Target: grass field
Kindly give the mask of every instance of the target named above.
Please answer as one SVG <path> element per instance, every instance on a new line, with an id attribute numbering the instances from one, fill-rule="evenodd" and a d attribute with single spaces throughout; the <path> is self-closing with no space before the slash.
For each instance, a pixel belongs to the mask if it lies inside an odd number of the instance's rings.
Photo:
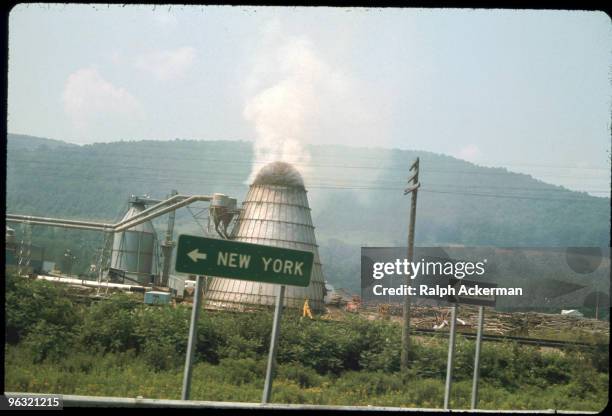
<path id="1" fill-rule="evenodd" d="M 123 295 L 88 305 L 75 305 L 66 295 L 66 289 L 43 282 L 7 278 L 7 336 L 5 370 L 5 391 L 177 399 L 180 395 L 190 307 L 149 307 Z M 411 369 L 403 373 L 399 372 L 400 327 L 395 323 L 352 318 L 345 323 L 303 319 L 288 311 L 283 318 L 278 354 L 279 365 L 271 402 L 290 403 L 423 407 L 442 408 L 447 346 L 446 338 L 440 336 L 415 338 L 410 355 Z M 558 349 L 490 342 L 484 343 L 481 359 L 480 409 L 520 409 L 601 410 L 607 405 L 609 346 L 590 349 Z M 243 314 L 205 311 L 199 321 L 191 399 L 198 400 L 260 402 L 271 323 L 271 312 Z M 469 408 L 474 342 L 458 336 L 451 408 Z"/>
<path id="2" fill-rule="evenodd" d="M 8 346 L 5 379 L 7 391 L 74 394 L 81 395 L 180 399 L 182 380 L 182 367 L 162 371 L 155 370 L 141 359 L 130 353 L 110 353 L 100 357 L 82 353 L 68 357 L 55 363 L 48 362 L 35 364 L 28 360 L 28 351 Z M 405 377 L 398 373 L 362 371 L 347 371 L 338 376 L 320 375 L 306 367 L 295 364 L 281 364 L 273 387 L 272 402 L 281 403 L 423 407 L 442 408 L 444 380 L 440 378 Z M 602 410 L 607 402 L 607 375 L 601 373 L 592 384 L 600 387 L 577 390 L 573 383 L 544 386 L 527 385 L 516 389 L 508 389 L 485 382 L 480 386 L 480 409 L 529 409 Z M 265 361 L 250 359 L 224 360 L 218 365 L 200 362 L 194 366 L 191 399 L 196 400 L 260 402 L 262 393 Z M 469 408 L 471 380 L 460 380 L 453 384 L 451 408 Z"/>

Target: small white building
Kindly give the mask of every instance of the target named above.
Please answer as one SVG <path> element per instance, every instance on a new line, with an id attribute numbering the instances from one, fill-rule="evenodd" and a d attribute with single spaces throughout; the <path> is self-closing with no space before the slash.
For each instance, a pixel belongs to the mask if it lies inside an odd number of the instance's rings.
<path id="1" fill-rule="evenodd" d="M 173 275 L 169 275 L 168 286 L 175 297 L 183 299 L 187 281 L 179 276 Z"/>
<path id="2" fill-rule="evenodd" d="M 571 316 L 576 317 L 584 317 L 584 315 L 580 312 L 578 310 L 574 310 L 572 309 L 570 310 L 563 310 L 561 311 L 561 315 Z"/>

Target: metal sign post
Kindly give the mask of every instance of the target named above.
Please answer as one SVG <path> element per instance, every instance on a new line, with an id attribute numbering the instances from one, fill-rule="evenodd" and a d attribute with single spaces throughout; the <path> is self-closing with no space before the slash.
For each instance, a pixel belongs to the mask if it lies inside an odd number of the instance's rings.
<path id="1" fill-rule="evenodd" d="M 456 323 L 457 305 L 453 305 L 451 311 L 451 318 L 449 340 L 446 381 L 445 386 L 444 407 L 445 411 L 449 409 L 450 396 L 452 379 L 453 362 L 454 358 L 455 347 Z"/>
<path id="2" fill-rule="evenodd" d="M 476 354 L 474 360 L 474 378 L 472 381 L 472 409 L 476 409 L 476 403 L 478 400 L 478 379 L 480 372 L 480 346 L 482 342 L 482 329 L 484 318 L 484 306 L 495 306 L 496 299 L 495 295 L 487 295 L 469 294 L 470 289 L 483 288 L 492 288 L 497 287 L 497 283 L 492 283 L 479 281 L 460 279 L 451 279 L 449 283 L 455 290 L 456 294 L 447 296 L 445 301 L 453 303 L 451 311 L 450 333 L 448 341 L 448 361 L 446 364 L 446 384 L 444 387 L 444 409 L 447 410 L 450 403 L 450 394 L 453 375 L 453 360 L 455 356 L 455 336 L 457 332 L 457 312 L 458 304 L 479 305 L 478 320 L 478 333 L 476 337 Z M 468 294 L 462 294 L 461 288 L 467 290 Z"/>
<path id="3" fill-rule="evenodd" d="M 191 317 L 188 342 L 186 354 L 185 368 L 184 372 L 182 392 L 182 400 L 188 400 L 190 392 L 192 367 L 195 347 L 197 340 L 197 322 L 199 317 L 201 293 L 203 276 L 198 275 L 196 281 L 194 298 Z"/>
<path id="4" fill-rule="evenodd" d="M 479 306 L 479 312 L 476 345 L 474 364 L 473 382 L 472 387 L 471 408 L 472 410 L 476 409 L 478 398 L 478 384 L 479 378 L 480 356 L 481 349 L 482 337 L 484 318 L 484 306 Z"/>
<path id="5" fill-rule="evenodd" d="M 446 301 L 453 303 L 450 330 L 446 382 L 445 386 L 444 409 L 448 411 L 450 400 L 450 395 L 452 380 L 452 375 L 456 333 L 456 316 L 458 304 L 470 304 L 479 306 L 479 316 L 476 345 L 471 403 L 471 408 L 475 409 L 477 401 L 480 358 L 480 349 L 482 341 L 482 337 L 484 316 L 484 306 L 490 306 L 494 307 L 496 303 L 496 296 L 460 294 L 460 288 L 469 289 L 478 287 L 485 288 L 493 288 L 497 287 L 497 283 L 489 282 L 474 281 L 462 279 L 452 279 L 450 283 L 458 294 L 446 297 Z"/>
<path id="6" fill-rule="evenodd" d="M 278 339 L 280 331 L 280 320 L 282 312 L 284 298 L 285 286 L 281 285 L 279 288 L 279 292 L 277 296 L 271 338 L 269 354 L 266 372 L 266 376 L 265 381 L 262 399 L 262 404 L 265 404 L 269 402 L 271 396 L 271 392 L 273 377 L 273 373 L 275 368 L 276 352 L 278 344 Z"/>
<path id="7" fill-rule="evenodd" d="M 178 240 L 175 269 L 177 272 L 270 283 L 279 285 L 279 291 L 276 302 L 266 376 L 262 400 L 265 405 L 270 399 L 283 303 L 285 285 L 305 287 L 309 286 L 315 256 L 312 252 L 225 240 L 186 235 L 180 235 Z M 197 315 L 199 308 L 201 277 L 199 275 L 196 284 L 197 298 L 194 302 L 187 354 L 183 387 L 183 399 L 187 401 L 189 394 L 191 369 L 196 330 Z"/>

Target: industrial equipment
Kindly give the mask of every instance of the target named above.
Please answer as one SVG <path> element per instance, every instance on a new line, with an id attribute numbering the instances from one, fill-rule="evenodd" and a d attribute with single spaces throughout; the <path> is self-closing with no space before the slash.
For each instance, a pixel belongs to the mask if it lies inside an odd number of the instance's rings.
<path id="1" fill-rule="evenodd" d="M 309 299 L 309 303 L 313 312 L 323 312 L 324 282 L 318 250 L 305 187 L 301 175 L 292 165 L 282 162 L 274 162 L 263 167 L 250 187 L 241 211 L 228 237 L 237 241 L 310 251 L 314 253 L 314 263 L 309 287 L 287 286 L 284 301 L 284 306 L 302 310 L 305 299 Z M 246 305 L 274 305 L 277 290 L 274 284 L 213 277 L 207 287 L 205 301 L 207 306 L 217 308 L 239 309 Z M 223 224 L 223 216 L 218 223 Z"/>
<path id="2" fill-rule="evenodd" d="M 130 206 L 122 220 L 116 224 L 82 220 L 74 220 L 13 214 L 6 214 L 6 221 L 24 224 L 27 230 L 31 230 L 32 225 L 39 225 L 104 232 L 110 245 L 107 250 L 111 252 L 107 257 L 106 248 L 101 251 L 96 269 L 98 273 L 98 283 L 114 278 L 122 281 L 131 280 L 143 285 L 152 285 L 167 286 L 174 243 L 172 239 L 174 223 L 174 213 L 178 209 L 199 201 L 213 202 L 211 212 L 215 227 L 221 237 L 226 238 L 228 226 L 234 217 L 240 210 L 236 208 L 236 200 L 223 194 L 205 195 L 181 195 L 173 190 L 170 197 L 161 201 L 132 195 L 129 200 Z M 169 214 L 165 239 L 159 244 L 151 220 L 165 214 Z M 29 265 L 31 244 L 14 244 L 19 247 L 7 254 L 15 253 L 20 271 L 22 264 Z M 163 263 L 160 271 L 154 259 L 158 245 L 162 250 Z M 7 227 L 7 240 L 15 235 L 13 230 Z M 110 256 L 110 265 L 103 261 Z"/>
<path id="3" fill-rule="evenodd" d="M 167 292 L 155 291 L 147 291 L 144 295 L 144 304 L 169 304 L 171 299 L 171 294 Z"/>
<path id="4" fill-rule="evenodd" d="M 157 247 L 157 236 L 154 227 L 150 221 L 146 221 L 124 231 L 115 233 L 113 238 L 113 242 L 110 267 L 114 269 L 122 270 L 126 272 L 123 277 L 137 283 L 146 285 L 151 284 L 151 275 L 155 275 L 158 272 L 154 261 L 155 251 Z M 146 205 L 160 202 L 158 201 L 136 196 L 132 196 L 129 200 L 130 207 L 121 221 L 125 223 L 145 210 Z"/>

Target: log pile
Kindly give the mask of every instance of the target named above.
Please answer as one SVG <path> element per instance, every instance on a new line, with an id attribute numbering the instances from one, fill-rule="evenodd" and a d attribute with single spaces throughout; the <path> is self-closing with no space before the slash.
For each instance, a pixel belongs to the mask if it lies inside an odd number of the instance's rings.
<path id="1" fill-rule="evenodd" d="M 609 321 L 591 319 L 558 314 L 548 314 L 533 312 L 500 312 L 486 307 L 484 329 L 485 333 L 501 335 L 528 336 L 532 333 L 536 334 L 560 332 L 578 331 L 610 335 L 610 325 Z M 422 305 L 411 305 L 411 325 L 416 328 L 431 329 L 450 318 L 450 308 Z M 460 330 L 476 330 L 478 319 L 478 307 L 467 305 L 461 305 L 458 311 L 457 319 L 466 323 L 457 322 Z M 385 305 L 385 311 L 394 321 L 401 321 L 402 315 L 402 305 L 397 304 Z M 378 306 L 368 305 L 363 305 L 361 312 L 368 315 L 378 314 Z"/>

